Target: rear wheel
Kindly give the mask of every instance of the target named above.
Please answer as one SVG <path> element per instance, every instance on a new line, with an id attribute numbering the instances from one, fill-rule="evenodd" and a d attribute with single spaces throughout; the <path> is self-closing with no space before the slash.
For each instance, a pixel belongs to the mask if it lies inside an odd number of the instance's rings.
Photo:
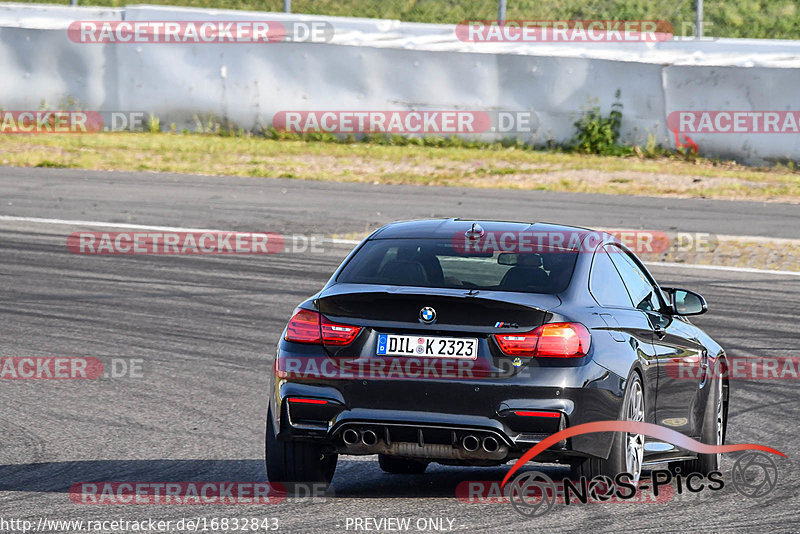
<path id="1" fill-rule="evenodd" d="M 312 483 L 323 484 L 327 487 L 333 478 L 338 458 L 338 454 L 324 454 L 320 446 L 313 443 L 298 441 L 282 441 L 277 439 L 273 428 L 271 412 L 267 418 L 266 441 L 266 468 L 269 481 L 283 483 L 289 491 L 299 483 Z"/>
<path id="2" fill-rule="evenodd" d="M 380 468 L 385 472 L 393 474 L 419 474 L 424 473 L 428 465 L 428 462 L 409 458 L 396 457 L 379 454 L 378 456 Z"/>
<path id="3" fill-rule="evenodd" d="M 641 475 L 644 449 L 644 435 L 619 432 L 615 432 L 610 453 L 608 459 L 596 458 L 588 458 L 572 465 L 572 476 L 576 479 L 583 477 L 589 479 L 599 476 L 606 476 L 612 479 L 619 473 L 626 472 L 632 475 L 631 482 L 637 484 Z M 633 373 L 628 381 L 621 409 L 620 420 L 644 422 L 645 408 L 642 381 L 637 373 Z"/>

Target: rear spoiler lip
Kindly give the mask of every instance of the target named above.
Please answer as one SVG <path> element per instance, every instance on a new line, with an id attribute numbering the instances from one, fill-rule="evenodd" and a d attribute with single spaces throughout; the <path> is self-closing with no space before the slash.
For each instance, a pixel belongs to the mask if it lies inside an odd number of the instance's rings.
<path id="1" fill-rule="evenodd" d="M 397 292 L 383 286 L 360 284 L 338 284 L 320 293 L 315 302 L 318 311 L 331 321 L 358 326 L 391 330 L 411 330 L 421 332 L 469 332 L 474 333 L 525 332 L 552 320 L 553 314 L 549 311 L 560 306 L 562 302 L 558 295 L 549 294 L 518 293 L 495 291 L 481 291 L 474 296 L 461 289 L 434 288 L 433 292 L 425 288 L 399 288 Z M 403 321 L 381 319 L 341 314 L 341 310 L 334 305 L 326 305 L 326 300 L 355 295 L 359 296 L 374 295 L 376 300 L 382 297 L 401 296 L 417 296 L 424 300 L 425 297 L 451 298 L 461 300 L 465 303 L 487 301 L 501 303 L 511 307 L 520 307 L 519 312 L 527 311 L 543 315 L 541 321 L 529 324 L 521 324 L 517 327 L 497 327 L 498 323 L 506 323 L 514 321 L 513 312 L 499 314 L 495 317 L 487 318 L 486 324 L 481 325 L 440 322 L 425 324 L 411 319 Z"/>
<path id="2" fill-rule="evenodd" d="M 482 299 L 498 301 L 527 307 L 541 311 L 548 311 L 560 305 L 562 301 L 558 293 L 534 293 L 479 289 L 459 288 L 422 287 L 412 286 L 396 286 L 376 284 L 334 283 L 324 289 L 316 295 L 316 300 L 349 294 L 363 294 L 376 293 L 388 295 L 411 295 L 473 299 Z M 538 306 L 532 299 L 547 300 L 551 301 L 545 306 Z"/>

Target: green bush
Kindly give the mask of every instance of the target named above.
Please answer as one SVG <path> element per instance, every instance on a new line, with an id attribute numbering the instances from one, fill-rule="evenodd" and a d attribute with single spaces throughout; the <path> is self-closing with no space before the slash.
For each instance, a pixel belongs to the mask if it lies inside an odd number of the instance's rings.
<path id="1" fill-rule="evenodd" d="M 573 150 L 580 153 L 606 155 L 622 155 L 631 153 L 633 149 L 618 144 L 621 126 L 623 105 L 619 100 L 621 91 L 617 90 L 614 103 L 608 116 L 602 116 L 599 107 L 591 107 L 580 119 L 574 123 L 577 131 L 569 146 Z"/>

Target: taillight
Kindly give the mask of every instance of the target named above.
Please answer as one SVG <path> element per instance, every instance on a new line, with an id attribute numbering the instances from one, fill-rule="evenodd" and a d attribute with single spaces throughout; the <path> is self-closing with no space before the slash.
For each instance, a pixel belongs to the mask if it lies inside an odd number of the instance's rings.
<path id="1" fill-rule="evenodd" d="M 321 327 L 323 343 L 327 345 L 346 345 L 352 342 L 361 331 L 361 327 L 340 324 L 331 322 L 323 316 L 321 318 Z"/>
<path id="2" fill-rule="evenodd" d="M 320 319 L 319 313 L 315 311 L 298 308 L 290 320 L 287 326 L 286 340 L 294 342 L 319 344 L 321 340 L 319 323 Z"/>
<path id="3" fill-rule="evenodd" d="M 527 333 L 494 335 L 494 337 L 500 348 L 505 354 L 515 356 L 534 356 L 534 352 L 538 341 L 538 329 Z"/>
<path id="4" fill-rule="evenodd" d="M 591 337 L 587 328 L 579 323 L 549 323 L 538 328 L 542 330 L 536 352 L 536 357 L 582 357 L 588 353 L 591 341 Z"/>
<path id="5" fill-rule="evenodd" d="M 361 327 L 333 323 L 315 311 L 298 308 L 287 325 L 287 332 L 285 338 L 288 341 L 303 343 L 342 346 L 351 343 L 361 331 Z"/>
<path id="6" fill-rule="evenodd" d="M 548 323 L 526 333 L 516 334 L 497 334 L 493 335 L 499 347 L 505 354 L 513 356 L 540 357 L 571 358 L 584 356 L 588 353 L 591 341 L 591 336 L 587 328 L 579 323 Z"/>

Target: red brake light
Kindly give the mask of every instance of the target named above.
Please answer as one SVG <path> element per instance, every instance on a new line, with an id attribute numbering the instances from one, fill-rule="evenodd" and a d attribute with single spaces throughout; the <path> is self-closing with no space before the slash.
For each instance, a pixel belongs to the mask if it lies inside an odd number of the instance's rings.
<path id="1" fill-rule="evenodd" d="M 562 416 L 559 412 L 554 412 L 532 411 L 514 411 L 515 415 L 523 417 L 543 417 L 554 418 Z"/>
<path id="2" fill-rule="evenodd" d="M 353 341 L 361 331 L 361 327 L 333 323 L 315 311 L 298 308 L 289 322 L 285 339 L 289 341 L 302 343 L 334 345 L 339 346 L 347 345 Z"/>
<path id="3" fill-rule="evenodd" d="M 329 403 L 327 400 L 318 399 L 304 398 L 293 397 L 287 400 L 292 403 L 307 404 L 322 405 Z"/>
<path id="4" fill-rule="evenodd" d="M 585 356 L 588 352 L 591 342 L 591 336 L 587 328 L 579 323 L 548 323 L 526 333 L 514 334 L 493 334 L 500 348 L 505 354 L 514 356 L 571 358 Z"/>
<path id="5" fill-rule="evenodd" d="M 293 315 L 288 324 L 285 340 L 294 342 L 319 344 L 321 340 L 319 322 L 320 320 L 319 313 L 315 311 L 298 308 Z"/>

